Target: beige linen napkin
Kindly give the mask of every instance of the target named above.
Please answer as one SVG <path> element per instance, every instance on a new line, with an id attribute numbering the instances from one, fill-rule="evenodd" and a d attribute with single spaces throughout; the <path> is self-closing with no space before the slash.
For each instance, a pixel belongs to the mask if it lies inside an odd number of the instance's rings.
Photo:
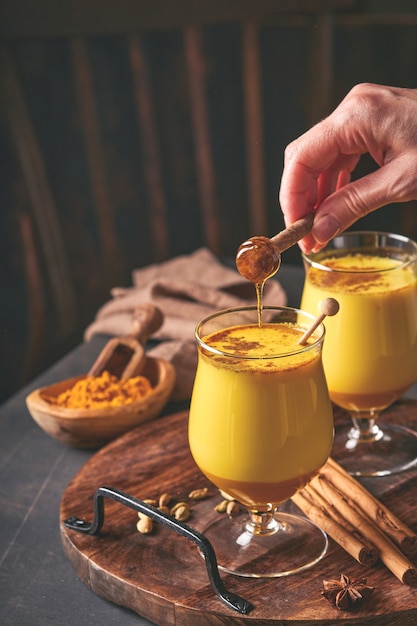
<path id="1" fill-rule="evenodd" d="M 133 286 L 128 288 L 115 288 L 110 292 L 113 298 L 99 309 L 95 319 L 85 332 L 84 338 L 87 342 L 94 334 L 127 335 L 131 329 L 133 309 L 140 304 L 148 302 L 160 308 L 164 315 L 162 327 L 152 336 L 162 342 L 147 352 L 149 356 L 166 359 L 172 362 L 176 370 L 177 380 L 172 399 L 181 400 L 190 398 L 197 360 L 197 353 L 194 338 L 194 330 L 197 323 L 207 316 L 221 309 L 251 304 L 255 304 L 256 299 L 254 286 L 240 276 L 237 270 L 226 267 L 207 248 L 202 248 L 189 255 L 180 256 L 168 261 L 133 271 L 132 278 Z M 284 305 L 287 297 L 277 280 L 269 280 L 265 286 L 264 303 L 268 305 Z"/>

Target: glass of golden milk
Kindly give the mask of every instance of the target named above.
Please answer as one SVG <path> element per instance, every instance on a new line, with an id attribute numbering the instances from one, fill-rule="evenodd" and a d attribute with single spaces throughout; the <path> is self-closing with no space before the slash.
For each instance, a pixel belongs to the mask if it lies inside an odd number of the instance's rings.
<path id="1" fill-rule="evenodd" d="M 323 352 L 323 360 L 330 396 L 333 402 L 347 411 L 352 418 L 348 423 L 336 428 L 333 456 L 354 476 L 382 476 L 405 470 L 417 463 L 417 433 L 401 425 L 379 421 L 380 413 L 398 399 L 417 379 L 417 243 L 403 236 L 379 232 L 351 231 L 336 237 L 319 253 L 304 257 L 306 274 L 301 306 L 314 314 L 321 300 L 329 295 L 338 299 L 340 306 L 339 315 L 325 320 L 326 340 Z"/>
<path id="2" fill-rule="evenodd" d="M 323 324 L 319 325 L 304 346 L 297 343 L 314 320 L 314 316 L 290 307 L 263 307 L 262 322 L 258 323 L 258 310 L 255 306 L 218 312 L 199 323 L 196 329 L 198 362 L 189 415 L 189 442 L 192 455 L 198 467 L 225 496 L 242 504 L 242 514 L 235 517 L 217 514 L 203 530 L 215 549 L 220 568 L 230 573 L 248 577 L 278 577 L 288 575 L 310 567 L 326 553 L 328 539 L 319 528 L 300 514 L 291 502 L 284 511 L 278 506 L 287 501 L 314 476 L 328 458 L 333 442 L 333 415 L 322 363 L 322 349 L 325 331 Z"/>

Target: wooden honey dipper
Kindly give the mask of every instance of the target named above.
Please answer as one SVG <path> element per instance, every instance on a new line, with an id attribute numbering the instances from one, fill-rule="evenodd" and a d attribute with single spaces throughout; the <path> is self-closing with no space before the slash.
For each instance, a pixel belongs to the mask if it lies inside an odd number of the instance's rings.
<path id="1" fill-rule="evenodd" d="M 314 213 L 311 212 L 288 227 L 273 237 L 257 236 L 252 237 L 240 245 L 236 257 L 236 266 L 241 275 L 256 285 L 258 296 L 258 309 L 261 310 L 261 296 L 263 284 L 278 271 L 281 261 L 281 253 L 311 232 L 314 220 Z M 335 316 L 339 310 L 339 304 L 336 299 L 328 297 L 320 303 L 320 314 L 297 342 L 301 345 L 305 345 L 308 339 L 326 316 Z"/>
<path id="2" fill-rule="evenodd" d="M 290 226 L 271 238 L 263 236 L 256 236 L 252 237 L 240 245 L 236 257 L 236 266 L 240 274 L 245 278 L 255 284 L 261 284 L 276 273 L 280 267 L 281 259 L 281 253 L 293 245 L 299 240 L 311 232 L 314 219 L 314 212 L 309 214 L 295 222 Z"/>
<path id="3" fill-rule="evenodd" d="M 328 297 L 323 300 L 319 303 L 320 313 L 317 318 L 316 318 L 298 341 L 298 344 L 305 345 L 308 339 L 318 326 L 324 320 L 326 316 L 333 316 L 337 314 L 340 307 L 339 303 L 335 298 Z"/>

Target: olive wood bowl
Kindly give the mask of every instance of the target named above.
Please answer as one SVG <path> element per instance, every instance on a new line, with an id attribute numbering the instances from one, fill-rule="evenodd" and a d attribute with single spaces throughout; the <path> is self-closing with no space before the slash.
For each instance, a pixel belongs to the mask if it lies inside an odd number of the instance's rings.
<path id="1" fill-rule="evenodd" d="M 102 408 L 74 409 L 53 405 L 44 398 L 48 396 L 57 396 L 80 380 L 83 376 L 74 377 L 33 391 L 26 398 L 27 407 L 33 419 L 44 431 L 55 439 L 78 448 L 98 448 L 135 427 L 158 416 L 171 396 L 175 382 L 175 370 L 171 363 L 160 359 L 155 359 L 148 357 L 141 374 L 147 377 L 151 383 L 153 390 L 142 399 L 126 405 Z"/>

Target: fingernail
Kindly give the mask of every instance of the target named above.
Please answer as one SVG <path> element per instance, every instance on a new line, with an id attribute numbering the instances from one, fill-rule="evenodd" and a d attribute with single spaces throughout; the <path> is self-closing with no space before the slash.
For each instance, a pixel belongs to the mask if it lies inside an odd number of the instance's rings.
<path id="1" fill-rule="evenodd" d="M 337 234 L 341 229 L 341 225 L 337 219 L 332 215 L 327 215 L 322 217 L 315 221 L 312 230 L 312 234 L 317 241 L 323 243 L 327 242 Z"/>

